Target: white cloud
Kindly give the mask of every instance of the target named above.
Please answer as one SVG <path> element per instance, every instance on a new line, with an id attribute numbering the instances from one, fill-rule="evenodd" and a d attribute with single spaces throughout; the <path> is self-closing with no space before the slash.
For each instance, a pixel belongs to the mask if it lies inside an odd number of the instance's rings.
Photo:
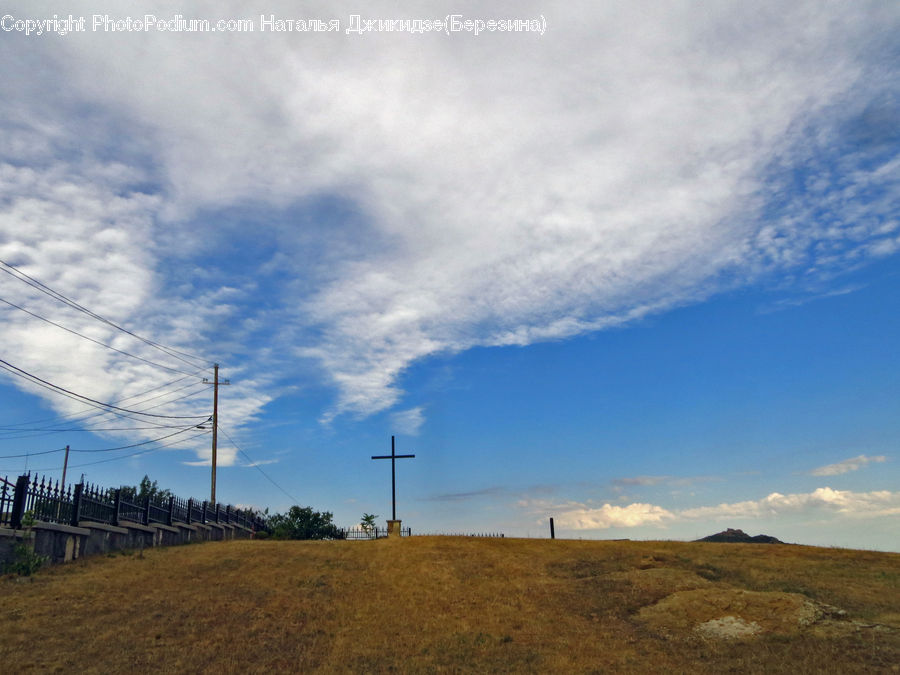
<path id="1" fill-rule="evenodd" d="M 555 517 L 555 521 L 561 529 L 584 530 L 607 529 L 611 527 L 635 527 L 647 525 L 660 525 L 674 518 L 673 513 L 659 506 L 643 503 L 633 503 L 623 507 L 606 504 L 598 508 L 576 508 L 559 512 Z"/>
<path id="2" fill-rule="evenodd" d="M 517 15 L 548 14 L 547 35 L 487 35 L 474 39 L 397 35 L 275 35 L 71 34 L 61 41 L 6 35 L 1 47 L 9 76 L 0 148 L 7 147 L 0 200 L 0 251 L 28 264 L 38 277 L 103 313 L 149 327 L 154 338 L 189 350 L 240 355 L 256 382 L 231 389 L 235 425 L 258 413 L 268 388 L 294 356 L 309 357 L 338 392 L 325 422 L 344 412 L 367 415 L 394 406 L 403 394 L 397 379 L 416 359 L 479 345 L 525 344 L 597 330 L 702 298 L 773 269 L 840 267 L 856 255 L 883 255 L 896 248 L 896 237 L 882 228 L 897 196 L 896 171 L 852 157 L 815 165 L 820 149 L 832 146 L 842 118 L 860 114 L 884 85 L 878 40 L 890 45 L 898 17 L 889 5 L 850 6 L 771 3 L 703 5 L 596 3 L 547 7 L 522 2 L 492 11 Z M 278 272 L 286 280 L 266 311 L 241 298 L 202 289 L 181 265 L 205 260 L 221 237 L 272 238 L 280 252 L 247 276 Z M 111 396 L 142 380 L 105 357 L 87 356 L 76 374 L 52 335 L 31 344 L 15 331 L 32 328 L 10 314 L 9 347 L 26 362 L 83 384 L 89 373 L 110 373 L 90 389 Z M 267 219 L 247 234 L 197 214 L 305 207 L 320 197 L 347 205 L 347 223 Z M 823 177 L 798 199 L 778 182 L 798 166 Z M 192 4 L 196 16 L 253 15 L 244 2 Z M 786 202 L 772 223 L 758 222 L 764 193 Z M 271 352 L 241 353 L 241 340 L 252 334 L 266 335 Z M 371 16 L 394 16 L 396 5 L 375 2 L 365 6 Z M 475 16 L 485 13 L 481 3 L 460 3 L 452 9 Z M 339 7 L 307 4 L 308 14 L 341 15 Z M 209 286 L 219 283 L 206 262 L 196 266 Z M 70 12 L 92 14 L 94 3 L 73 3 Z M 31 3 L 11 3 L 13 13 L 32 14 Z M 168 279 L 167 271 L 185 276 L 178 285 Z"/>
<path id="3" fill-rule="evenodd" d="M 392 426 L 398 434 L 411 435 L 417 435 L 425 421 L 425 417 L 423 411 L 423 407 L 419 406 L 407 410 L 395 412 L 391 416 Z"/>
<path id="4" fill-rule="evenodd" d="M 669 481 L 671 477 L 667 476 L 638 476 L 634 477 L 630 477 L 620 478 L 613 481 L 614 484 L 624 486 L 652 486 Z"/>
<path id="5" fill-rule="evenodd" d="M 858 470 L 870 463 L 879 463 L 887 461 L 885 456 L 875 456 L 869 457 L 864 454 L 832 464 L 823 466 L 815 469 L 810 472 L 812 476 L 832 476 L 839 475 Z"/>
<path id="6" fill-rule="evenodd" d="M 535 514 L 552 514 L 560 529 L 579 530 L 599 530 L 617 527 L 665 526 L 684 521 L 742 519 L 760 519 L 793 516 L 873 518 L 900 514 L 900 492 L 881 491 L 859 492 L 835 490 L 829 487 L 821 487 L 810 493 L 783 494 L 773 493 L 762 499 L 676 510 L 649 503 L 634 503 L 623 506 L 614 506 L 607 503 L 599 507 L 573 502 L 558 504 L 540 500 L 522 500 L 517 505 Z"/>
<path id="7" fill-rule="evenodd" d="M 695 519 L 717 519 L 737 517 L 769 517 L 796 514 L 812 515 L 823 514 L 862 517 L 876 517 L 900 514 L 900 492 L 878 491 L 862 493 L 858 492 L 835 490 L 829 487 L 822 487 L 812 492 L 783 495 L 779 493 L 773 493 L 757 501 L 748 501 L 682 510 L 678 514 L 680 518 Z"/>

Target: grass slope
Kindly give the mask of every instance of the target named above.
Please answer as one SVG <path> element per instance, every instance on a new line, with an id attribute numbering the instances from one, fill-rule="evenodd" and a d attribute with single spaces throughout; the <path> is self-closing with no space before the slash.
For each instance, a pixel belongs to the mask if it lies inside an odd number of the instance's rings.
<path id="1" fill-rule="evenodd" d="M 900 672 L 900 555 L 807 547 L 661 542 L 599 542 L 419 537 L 402 541 L 338 542 L 243 541 L 175 547 L 87 560 L 41 572 L 28 584 L 7 576 L 2 582 L 0 661 L 4 672 L 84 671 L 89 672 L 388 672 Z M 763 627 L 755 637 L 722 640 L 697 631 L 695 624 L 727 615 Z M 811 617 L 798 624 L 793 613 L 808 599 L 847 610 L 845 618 Z"/>

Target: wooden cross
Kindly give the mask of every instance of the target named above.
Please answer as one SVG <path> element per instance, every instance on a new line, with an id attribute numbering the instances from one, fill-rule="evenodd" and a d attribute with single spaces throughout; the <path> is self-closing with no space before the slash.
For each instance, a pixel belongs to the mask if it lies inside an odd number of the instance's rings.
<path id="1" fill-rule="evenodd" d="M 391 459 L 392 471 L 392 520 L 396 520 L 396 492 L 395 469 L 395 460 L 399 458 L 414 458 L 415 454 L 397 455 L 395 453 L 395 440 L 393 434 L 391 438 L 392 444 L 392 450 L 391 455 L 377 456 L 372 456 L 372 460 L 379 459 Z"/>

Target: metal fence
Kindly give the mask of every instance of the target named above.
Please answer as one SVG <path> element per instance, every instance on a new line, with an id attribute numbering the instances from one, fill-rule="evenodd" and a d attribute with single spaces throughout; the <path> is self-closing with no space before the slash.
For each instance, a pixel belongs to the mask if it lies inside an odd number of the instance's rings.
<path id="1" fill-rule="evenodd" d="M 364 540 L 381 538 L 389 536 L 387 529 L 377 528 L 366 530 L 360 526 L 353 528 L 346 528 L 341 530 L 342 538 L 348 540 Z M 416 536 L 446 536 L 465 537 L 488 538 L 504 538 L 504 533 L 482 533 L 460 532 L 417 532 Z M 406 537 L 412 536 L 411 528 L 401 528 L 401 536 Z"/>
<path id="2" fill-rule="evenodd" d="M 482 538 L 503 538 L 505 537 L 504 533 L 482 533 L 460 532 L 420 532 L 415 536 L 448 536 L 459 537 Z"/>
<path id="3" fill-rule="evenodd" d="M 385 528 L 374 528 L 370 530 L 366 530 L 360 526 L 355 528 L 345 528 L 341 530 L 341 538 L 348 540 L 363 540 L 383 538 L 388 537 L 388 530 Z M 401 528 L 400 532 L 401 536 L 406 537 L 411 536 L 411 528 Z"/>
<path id="4" fill-rule="evenodd" d="M 15 489 L 15 484 L 8 481 L 7 476 L 0 479 L 0 526 L 8 526 L 11 518 Z"/>
<path id="5" fill-rule="evenodd" d="M 212 523 L 237 525 L 254 530 L 265 530 L 265 519 L 253 512 L 191 499 L 185 500 L 177 497 L 159 498 L 127 499 L 122 489 L 104 489 L 94 485 L 81 483 L 62 489 L 58 482 L 27 474 L 18 477 L 15 485 L 5 478 L 0 479 L 0 526 L 16 529 L 21 527 L 26 513 L 30 513 L 35 520 L 77 526 L 82 520 L 118 525 L 122 522 L 132 522 L 145 525 L 160 524 L 172 526 L 177 523 L 192 524 Z"/>

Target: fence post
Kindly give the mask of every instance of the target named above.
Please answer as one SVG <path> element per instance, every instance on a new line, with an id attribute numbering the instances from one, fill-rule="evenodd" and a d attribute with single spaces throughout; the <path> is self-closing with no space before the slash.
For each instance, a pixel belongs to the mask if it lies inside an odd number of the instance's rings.
<path id="1" fill-rule="evenodd" d="M 202 505 L 201 516 L 201 520 L 202 524 L 206 524 L 207 522 L 207 509 L 208 501 L 204 500 Z"/>
<path id="2" fill-rule="evenodd" d="M 173 525 L 174 511 L 174 503 L 175 497 L 170 495 L 169 500 L 169 504 L 167 521 L 167 525 L 171 527 Z"/>
<path id="3" fill-rule="evenodd" d="M 18 477 L 15 488 L 11 518 L 11 526 L 14 530 L 22 528 L 21 527 L 26 505 L 29 480 L 29 476 L 27 474 Z"/>
<path id="4" fill-rule="evenodd" d="M 189 526 L 192 522 L 192 514 L 193 502 L 193 498 L 189 498 L 187 505 L 187 523 Z"/>
<path id="5" fill-rule="evenodd" d="M 225 515 L 227 524 L 231 524 L 232 520 L 231 519 L 231 506 L 227 504 L 226 509 L 226 513 Z"/>
<path id="6" fill-rule="evenodd" d="M 114 492 L 114 512 L 112 525 L 119 526 L 120 520 L 121 489 L 116 489 Z"/>
<path id="7" fill-rule="evenodd" d="M 148 495 L 144 498 L 144 503 L 142 517 L 142 524 L 149 527 L 150 520 L 149 516 L 150 512 L 150 496 Z"/>
<path id="8" fill-rule="evenodd" d="M 74 492 L 71 518 L 70 523 L 73 527 L 77 527 L 80 517 L 82 499 L 82 495 L 84 487 L 83 483 L 79 483 L 75 485 Z"/>

